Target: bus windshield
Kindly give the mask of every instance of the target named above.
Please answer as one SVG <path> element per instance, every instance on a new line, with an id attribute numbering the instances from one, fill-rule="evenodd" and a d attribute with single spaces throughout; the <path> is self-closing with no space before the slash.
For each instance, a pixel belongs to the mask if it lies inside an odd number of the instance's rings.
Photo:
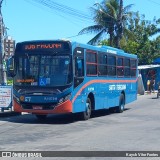
<path id="1" fill-rule="evenodd" d="M 70 84 L 72 81 L 71 62 L 70 63 L 71 60 L 69 55 L 46 55 L 38 54 L 40 55 L 34 54 L 25 54 L 25 56 L 19 56 L 16 60 L 16 75 L 14 81 L 15 79 L 15 85 L 24 86 L 36 86 L 47 87 L 64 86 Z"/>

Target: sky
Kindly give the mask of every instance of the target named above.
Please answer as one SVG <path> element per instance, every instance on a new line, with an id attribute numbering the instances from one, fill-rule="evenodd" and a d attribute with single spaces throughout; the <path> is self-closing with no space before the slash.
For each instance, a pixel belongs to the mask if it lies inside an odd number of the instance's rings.
<path id="1" fill-rule="evenodd" d="M 32 40 L 40 40 L 63 39 L 70 39 L 71 41 L 75 41 L 83 43 L 87 43 L 95 34 L 88 34 L 77 36 L 78 33 L 84 28 L 95 24 L 92 19 L 88 20 L 78 18 L 73 15 L 70 15 L 65 13 L 59 12 L 34 2 L 37 0 L 4 0 L 2 6 L 2 13 L 4 22 L 7 29 L 7 34 L 13 38 L 17 42 Z M 124 0 L 124 6 L 130 4 L 134 4 L 131 10 L 134 11 L 139 11 L 140 14 L 144 14 L 147 20 L 153 20 L 153 17 L 160 18 L 160 0 Z M 49 0 L 75 9 L 78 13 L 78 11 L 85 14 L 89 17 L 93 17 L 90 9 L 96 2 L 101 3 L 103 0 Z"/>

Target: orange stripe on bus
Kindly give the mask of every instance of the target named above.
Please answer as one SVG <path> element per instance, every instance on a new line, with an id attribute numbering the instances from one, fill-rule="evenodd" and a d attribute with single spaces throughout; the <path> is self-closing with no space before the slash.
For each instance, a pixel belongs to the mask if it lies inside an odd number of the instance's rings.
<path id="1" fill-rule="evenodd" d="M 133 83 L 137 81 L 138 79 L 138 78 L 135 80 L 92 80 L 83 85 L 80 89 L 76 94 L 72 100 L 72 103 L 74 103 L 75 99 L 79 96 L 77 95 L 81 95 L 80 94 L 83 90 L 84 89 L 91 84 L 96 83 Z"/>

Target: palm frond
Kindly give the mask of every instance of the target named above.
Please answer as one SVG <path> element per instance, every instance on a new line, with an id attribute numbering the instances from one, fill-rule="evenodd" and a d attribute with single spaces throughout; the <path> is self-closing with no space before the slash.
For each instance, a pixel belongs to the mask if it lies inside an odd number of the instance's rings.
<path id="1" fill-rule="evenodd" d="M 88 44 L 95 45 L 97 42 L 98 44 L 98 42 L 105 31 L 105 29 L 102 30 L 88 42 Z"/>
<path id="2" fill-rule="evenodd" d="M 124 28 L 124 36 L 126 40 L 129 39 L 135 40 L 135 36 L 133 32 L 130 30 L 126 28 Z"/>
<path id="3" fill-rule="evenodd" d="M 115 20 L 116 20 L 118 15 L 117 14 L 116 9 L 115 11 L 114 5 L 113 7 L 110 3 L 106 3 L 106 7 L 108 8 L 108 14 L 106 11 L 106 15 L 107 15 Z"/>
<path id="4" fill-rule="evenodd" d="M 155 22 L 158 24 L 160 24 L 160 18 Z"/>
<path id="5" fill-rule="evenodd" d="M 93 14 L 94 14 L 94 18 L 97 23 L 98 20 L 98 23 L 100 19 L 103 19 L 107 17 L 107 18 L 111 18 L 114 19 L 114 15 L 113 17 L 112 14 L 108 12 L 106 8 L 105 8 L 99 4 L 100 7 L 98 8 L 94 8 L 92 7 L 90 8 Z"/>
<path id="6" fill-rule="evenodd" d="M 95 33 L 100 32 L 104 27 L 101 25 L 92 25 L 94 26 L 90 26 L 83 29 L 78 33 L 78 35 L 82 34 Z"/>
<path id="7" fill-rule="evenodd" d="M 130 4 L 126 6 L 125 6 L 123 10 L 124 14 L 125 13 L 129 12 L 134 5 L 135 4 Z"/>
<path id="8" fill-rule="evenodd" d="M 155 29 L 154 31 L 151 32 L 153 33 L 149 36 L 153 36 L 159 33 L 160 33 L 160 28 Z"/>

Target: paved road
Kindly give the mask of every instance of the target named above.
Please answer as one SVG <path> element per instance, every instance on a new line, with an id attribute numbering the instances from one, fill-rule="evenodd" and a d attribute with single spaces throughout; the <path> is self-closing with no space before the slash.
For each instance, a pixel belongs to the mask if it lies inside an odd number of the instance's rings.
<path id="1" fill-rule="evenodd" d="M 123 113 L 119 114 L 115 113 L 111 114 L 106 110 L 95 112 L 90 120 L 86 121 L 77 121 L 74 117 L 70 115 L 56 116 L 50 115 L 44 122 L 40 122 L 32 115 L 26 114 L 19 116 L 6 117 L 0 118 L 0 150 L 21 151 L 79 151 L 160 151 L 160 99 L 155 99 L 156 95 L 152 94 L 150 95 L 138 96 L 138 100 L 130 104 L 126 105 L 126 109 Z M 124 158 L 117 158 L 120 159 L 126 159 Z M 109 159 L 115 159 L 114 157 Z"/>

